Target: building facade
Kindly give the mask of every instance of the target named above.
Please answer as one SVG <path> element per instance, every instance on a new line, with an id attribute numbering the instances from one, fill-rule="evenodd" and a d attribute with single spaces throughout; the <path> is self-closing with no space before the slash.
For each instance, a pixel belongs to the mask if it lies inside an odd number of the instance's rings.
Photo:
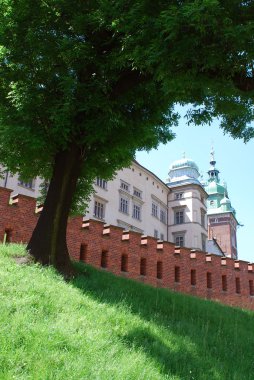
<path id="1" fill-rule="evenodd" d="M 168 181 L 164 182 L 153 173 L 141 165 L 137 161 L 133 161 L 131 166 L 118 171 L 113 179 L 109 181 L 97 177 L 94 184 L 94 192 L 91 196 L 89 204 L 85 214 L 86 219 L 100 220 L 106 223 L 154 237 L 160 240 L 172 242 L 176 245 L 232 257 L 237 259 L 236 236 L 236 229 L 237 223 L 234 210 L 231 206 L 225 186 L 220 185 L 218 171 L 215 167 L 214 153 L 210 163 L 208 183 L 204 185 L 199 180 L 200 175 L 198 167 L 194 161 L 185 157 L 172 163 L 169 168 Z M 38 197 L 41 182 L 40 178 L 25 182 L 17 175 L 12 175 L 8 172 L 4 172 L 0 182 L 0 186 L 13 189 L 17 193 Z"/>
<path id="2" fill-rule="evenodd" d="M 206 202 L 207 194 L 198 179 L 200 175 L 199 174 L 198 168 L 194 161 L 191 160 L 184 157 L 180 160 L 173 162 L 170 167 L 169 172 L 169 180 L 167 184 L 169 191 L 168 201 L 169 213 L 169 223 L 168 227 L 169 233 L 169 238 L 168 240 L 173 242 L 177 245 L 189 247 L 195 249 L 200 249 L 206 252 L 207 230 Z"/>
<path id="3" fill-rule="evenodd" d="M 135 161 L 133 161 L 132 165 L 117 172 L 113 180 L 107 181 L 97 178 L 94 187 L 95 191 L 91 198 L 85 217 L 98 220 L 102 220 L 110 224 L 152 236 L 163 240 L 167 240 L 167 217 L 168 209 L 167 205 L 168 191 L 167 185 L 158 178 L 158 177 Z"/>

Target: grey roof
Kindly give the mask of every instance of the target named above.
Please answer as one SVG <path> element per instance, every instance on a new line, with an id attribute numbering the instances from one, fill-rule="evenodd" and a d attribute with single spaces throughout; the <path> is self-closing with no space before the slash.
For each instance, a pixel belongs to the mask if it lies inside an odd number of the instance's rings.
<path id="1" fill-rule="evenodd" d="M 206 249 L 208 253 L 212 253 L 221 256 L 225 256 L 224 252 L 222 250 L 217 242 L 218 241 L 214 238 L 207 240 L 206 245 Z"/>

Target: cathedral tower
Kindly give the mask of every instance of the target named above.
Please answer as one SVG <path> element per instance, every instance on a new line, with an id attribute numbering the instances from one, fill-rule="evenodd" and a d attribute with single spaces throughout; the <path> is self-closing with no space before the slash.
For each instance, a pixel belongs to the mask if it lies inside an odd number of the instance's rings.
<path id="1" fill-rule="evenodd" d="M 219 171 L 216 167 L 216 162 L 214 156 L 214 151 L 212 148 L 211 154 L 210 167 L 208 173 L 208 182 L 205 186 L 205 189 L 208 194 L 207 205 L 208 227 L 208 239 L 215 239 L 226 256 L 237 259 L 238 255 L 237 250 L 237 236 L 236 238 L 237 227 L 239 224 L 236 218 L 234 209 L 231 205 L 230 198 L 229 200 L 226 184 L 220 184 Z"/>

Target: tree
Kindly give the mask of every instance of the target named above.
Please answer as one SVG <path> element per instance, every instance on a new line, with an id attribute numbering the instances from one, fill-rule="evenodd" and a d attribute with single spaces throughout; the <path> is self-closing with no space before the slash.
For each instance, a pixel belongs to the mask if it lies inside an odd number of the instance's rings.
<path id="1" fill-rule="evenodd" d="M 90 188 L 93 180 L 96 176 L 107 178 L 117 169 L 127 164 L 134 156 L 136 150 L 154 148 L 161 142 L 165 143 L 174 137 L 171 127 L 177 124 L 178 116 L 174 111 L 174 104 L 191 104 L 195 107 L 187 113 L 190 122 L 201 123 L 211 122 L 213 117 L 221 117 L 223 128 L 238 137 L 248 139 L 253 136 L 253 128 L 249 125 L 253 118 L 253 42 L 254 32 L 253 15 L 254 7 L 252 1 L 222 0 L 161 0 L 154 2 L 143 0 L 78 0 L 74 2 L 67 0 L 0 0 L 1 19 L 0 30 L 0 162 L 13 171 L 28 177 L 38 175 L 51 179 L 43 211 L 27 247 L 35 259 L 43 264 L 51 264 L 67 276 L 72 272 L 66 242 L 66 224 L 73 197 Z"/>

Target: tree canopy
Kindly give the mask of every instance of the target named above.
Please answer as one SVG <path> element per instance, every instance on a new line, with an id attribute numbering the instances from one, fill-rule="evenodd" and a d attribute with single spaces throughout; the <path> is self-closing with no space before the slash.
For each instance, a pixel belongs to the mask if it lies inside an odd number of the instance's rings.
<path id="1" fill-rule="evenodd" d="M 176 103 L 193 105 L 187 114 L 189 122 L 200 124 L 211 122 L 214 117 L 220 117 L 222 129 L 247 140 L 254 136 L 252 125 L 254 84 L 253 72 L 254 44 L 254 1 L 222 0 L 159 0 L 154 2 L 146 0 L 78 0 L 74 2 L 67 0 L 0 0 L 0 162 L 14 172 L 18 171 L 27 176 L 39 175 L 52 179 L 49 189 L 55 194 L 51 201 L 46 199 L 44 214 L 52 212 L 48 233 L 52 237 L 58 211 L 52 209 L 52 204 L 58 200 L 66 215 L 70 200 L 65 199 L 67 192 L 72 200 L 78 184 L 87 189 L 95 176 L 108 177 L 117 169 L 128 163 L 134 156 L 136 150 L 153 148 L 172 139 L 174 135 L 170 127 L 177 124 L 178 116 L 174 109 Z M 42 260 L 39 253 L 36 258 L 43 263 L 54 263 L 54 259 Z M 67 164 L 72 165 L 67 176 Z M 50 250 L 53 243 L 48 236 Z M 42 230 L 38 227 L 38 237 Z M 32 254 L 34 245 L 30 244 Z"/>

